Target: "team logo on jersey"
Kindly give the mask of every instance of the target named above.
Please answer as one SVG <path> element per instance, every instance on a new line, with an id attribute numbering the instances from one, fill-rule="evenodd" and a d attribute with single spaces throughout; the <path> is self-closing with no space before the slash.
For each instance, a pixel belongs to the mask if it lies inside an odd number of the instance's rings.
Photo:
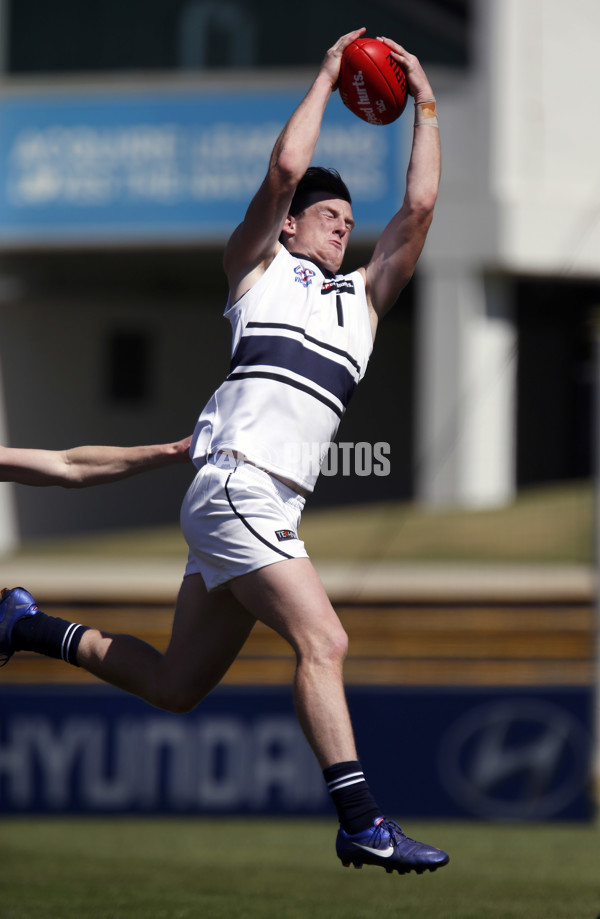
<path id="1" fill-rule="evenodd" d="M 292 530 L 286 529 L 274 531 L 278 541 L 283 541 L 297 539 L 296 533 Z"/>
<path id="2" fill-rule="evenodd" d="M 355 292 L 354 282 L 346 278 L 342 278 L 340 279 L 332 279 L 324 281 L 322 286 L 321 293 L 324 295 L 334 292 L 339 293 L 347 293 L 354 294 Z"/>
<path id="3" fill-rule="evenodd" d="M 296 276 L 295 280 L 300 283 L 306 288 L 312 283 L 312 279 L 316 276 L 314 271 L 304 266 L 298 265 L 294 269 Z"/>

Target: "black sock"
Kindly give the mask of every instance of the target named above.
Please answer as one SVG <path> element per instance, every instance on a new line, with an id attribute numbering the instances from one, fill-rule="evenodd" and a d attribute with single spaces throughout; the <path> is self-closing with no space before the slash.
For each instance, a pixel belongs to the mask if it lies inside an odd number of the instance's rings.
<path id="1" fill-rule="evenodd" d="M 350 834 L 355 834 L 371 826 L 376 818 L 383 815 L 372 795 L 364 776 L 360 762 L 356 761 L 348 761 L 335 764 L 324 769 L 323 773 L 334 804 L 337 810 L 340 823 L 344 830 Z"/>
<path id="2" fill-rule="evenodd" d="M 32 616 L 26 616 L 18 620 L 13 627 L 12 636 L 12 641 L 15 651 L 22 650 L 33 651 L 51 657 L 63 660 L 78 667 L 76 656 L 81 638 L 88 627 L 50 616 L 40 611 Z"/>

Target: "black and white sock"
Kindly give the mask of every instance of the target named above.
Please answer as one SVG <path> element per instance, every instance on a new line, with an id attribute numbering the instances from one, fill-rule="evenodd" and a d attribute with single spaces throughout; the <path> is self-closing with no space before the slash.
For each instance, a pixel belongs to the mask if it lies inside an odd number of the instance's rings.
<path id="1" fill-rule="evenodd" d="M 323 772 L 331 797 L 336 808 L 341 826 L 348 834 L 355 834 L 371 826 L 376 818 L 383 815 L 372 795 L 359 761 L 349 761 L 335 764 L 326 768 Z"/>
<path id="2" fill-rule="evenodd" d="M 23 650 L 32 651 L 51 657 L 63 660 L 75 666 L 79 666 L 77 662 L 77 652 L 82 636 L 89 627 L 47 615 L 39 611 L 32 616 L 26 616 L 16 622 L 12 632 L 12 643 L 16 651 Z"/>

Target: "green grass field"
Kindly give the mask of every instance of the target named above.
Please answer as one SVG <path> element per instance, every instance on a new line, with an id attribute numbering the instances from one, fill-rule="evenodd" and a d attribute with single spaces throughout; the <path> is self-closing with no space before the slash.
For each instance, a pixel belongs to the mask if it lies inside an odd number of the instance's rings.
<path id="1" fill-rule="evenodd" d="M 0 916 L 4 919 L 207 919 L 368 919 L 372 917 L 405 917 L 409 919 L 595 919 L 600 913 L 600 832 L 596 825 L 504 825 L 460 823 L 411 823 L 404 828 L 413 835 L 443 847 L 451 854 L 451 864 L 433 874 L 389 875 L 379 868 L 345 869 L 339 864 L 333 849 L 335 821 L 320 820 L 88 819 L 9 819 L 0 822 Z"/>

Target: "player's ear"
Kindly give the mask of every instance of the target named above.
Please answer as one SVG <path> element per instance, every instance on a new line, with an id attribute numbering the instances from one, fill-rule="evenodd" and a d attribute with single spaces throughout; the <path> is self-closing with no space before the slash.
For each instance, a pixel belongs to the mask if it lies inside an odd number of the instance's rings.
<path id="1" fill-rule="evenodd" d="M 296 217 L 288 213 L 282 228 L 282 234 L 284 234 L 286 238 L 291 239 L 295 235 L 296 227 Z"/>

